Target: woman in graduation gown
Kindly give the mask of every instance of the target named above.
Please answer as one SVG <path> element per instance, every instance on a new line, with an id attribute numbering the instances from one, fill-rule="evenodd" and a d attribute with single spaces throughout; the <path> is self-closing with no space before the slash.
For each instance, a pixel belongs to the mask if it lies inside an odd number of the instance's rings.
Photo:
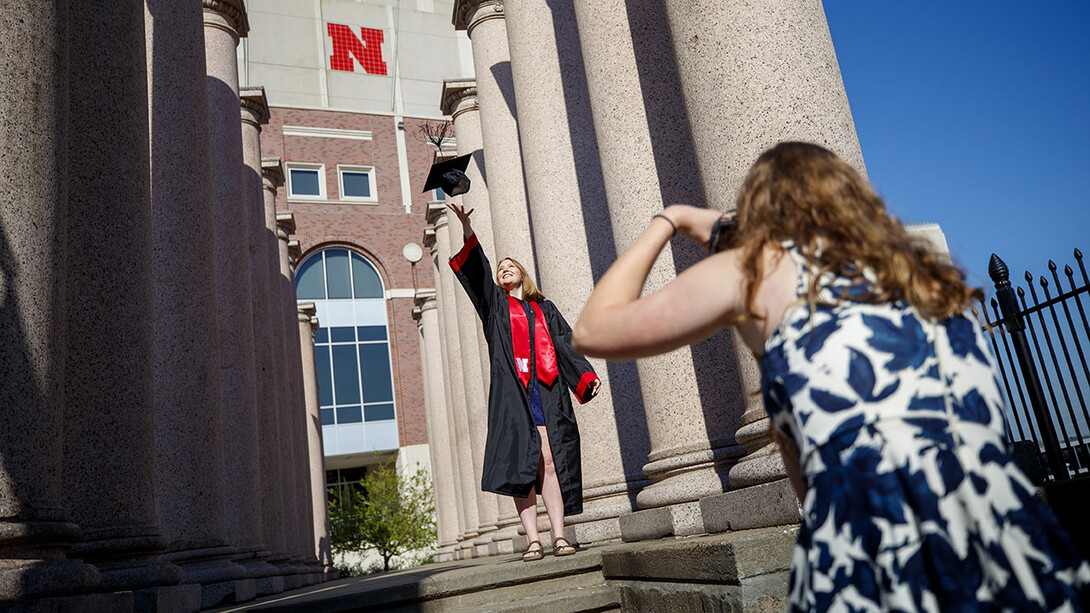
<path id="1" fill-rule="evenodd" d="M 519 262 L 506 257 L 498 265 L 493 283 L 490 265 L 470 224 L 471 211 L 453 203 L 448 206 L 463 225 L 464 246 L 449 262 L 479 316 L 489 348 L 491 378 L 489 387 L 487 439 L 485 444 L 482 490 L 512 497 L 530 543 L 523 560 L 538 560 L 544 555 L 537 531 L 536 508 L 538 493 L 543 498 L 552 531 L 555 556 L 575 554 L 575 549 L 564 537 L 564 516 L 582 513 L 582 489 L 579 434 L 569 394 L 570 389 L 583 404 L 595 396 L 601 383 L 588 361 L 571 348 L 571 329 L 554 304 L 544 298 Z"/>

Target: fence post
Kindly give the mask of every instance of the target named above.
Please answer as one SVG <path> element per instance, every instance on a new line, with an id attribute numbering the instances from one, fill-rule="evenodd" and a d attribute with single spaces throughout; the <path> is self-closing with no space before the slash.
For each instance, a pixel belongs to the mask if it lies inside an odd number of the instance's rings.
<path id="1" fill-rule="evenodd" d="M 993 252 L 989 264 L 989 275 L 993 281 L 997 293 L 996 297 L 1003 317 L 1006 330 L 1010 335 L 1033 411 L 1042 437 L 1048 465 L 1055 481 L 1068 479 L 1069 475 L 1052 419 L 1048 409 L 1040 379 L 1034 363 L 1025 332 L 1026 327 L 1016 300 L 1014 291 L 1009 280 L 1009 271 L 1007 265 Z"/>

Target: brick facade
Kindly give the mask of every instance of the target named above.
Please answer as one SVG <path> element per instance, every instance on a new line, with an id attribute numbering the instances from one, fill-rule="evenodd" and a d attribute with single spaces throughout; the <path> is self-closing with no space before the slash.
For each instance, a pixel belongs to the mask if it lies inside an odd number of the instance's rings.
<path id="1" fill-rule="evenodd" d="M 412 200 L 409 214 L 403 202 L 397 143 L 397 119 L 392 116 L 272 107 L 270 121 L 262 130 L 262 154 L 264 158 L 279 157 L 286 163 L 323 164 L 326 199 L 288 200 L 286 184 L 277 191 L 277 211 L 293 211 L 304 258 L 314 251 L 333 246 L 344 246 L 361 254 L 376 266 L 387 290 L 409 290 L 434 287 L 431 261 L 426 257 L 413 265 L 401 254 L 407 243 L 421 244 L 425 224 L 425 212 L 432 193 L 419 193 L 432 162 L 434 147 L 424 141 L 419 132 L 424 120 L 404 118 L 405 144 Z M 419 336 L 411 315 L 414 304 L 412 297 L 395 297 L 387 300 L 388 326 L 400 442 L 402 446 L 427 443 L 424 392 Z M 339 201 L 338 165 L 374 167 L 375 203 Z M 371 132 L 371 140 L 284 134 L 284 126 Z"/>

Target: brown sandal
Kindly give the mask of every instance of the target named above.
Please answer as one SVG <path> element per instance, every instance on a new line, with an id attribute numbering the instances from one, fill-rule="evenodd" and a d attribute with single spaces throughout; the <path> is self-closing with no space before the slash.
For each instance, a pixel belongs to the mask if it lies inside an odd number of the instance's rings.
<path id="1" fill-rule="evenodd" d="M 576 548 L 570 544 L 570 543 L 565 537 L 559 537 L 554 540 L 554 555 L 559 557 L 572 555 L 576 553 Z M 563 544 L 558 543 L 562 540 Z"/>
<path id="2" fill-rule="evenodd" d="M 529 543 L 526 550 L 522 555 L 523 562 L 533 561 L 542 559 L 544 553 L 542 545 L 539 540 L 534 540 Z M 537 545 L 537 549 L 531 549 L 535 544 Z"/>

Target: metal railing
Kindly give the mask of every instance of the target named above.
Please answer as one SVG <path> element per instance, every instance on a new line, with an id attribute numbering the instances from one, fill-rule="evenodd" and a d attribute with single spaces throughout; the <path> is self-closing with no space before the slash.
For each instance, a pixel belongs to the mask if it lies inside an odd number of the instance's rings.
<path id="1" fill-rule="evenodd" d="M 1055 262 L 1049 261 L 1050 280 L 1042 274 L 1036 281 L 1029 271 L 1024 274 L 1026 286 L 1015 289 L 1011 284 L 1007 265 L 993 253 L 989 265 L 989 274 L 995 284 L 996 296 L 990 300 L 990 309 L 982 309 L 1009 407 L 1007 434 L 1015 448 L 1030 449 L 1030 453 L 1019 458 L 1029 473 L 1045 471 L 1055 481 L 1066 480 L 1078 475 L 1090 474 L 1090 366 L 1087 362 L 1087 349 L 1090 345 L 1090 327 L 1084 302 L 1090 294 L 1090 284 L 1080 249 L 1073 252 L 1081 282 L 1081 286 L 1071 265 L 1064 266 L 1062 280 Z"/>

